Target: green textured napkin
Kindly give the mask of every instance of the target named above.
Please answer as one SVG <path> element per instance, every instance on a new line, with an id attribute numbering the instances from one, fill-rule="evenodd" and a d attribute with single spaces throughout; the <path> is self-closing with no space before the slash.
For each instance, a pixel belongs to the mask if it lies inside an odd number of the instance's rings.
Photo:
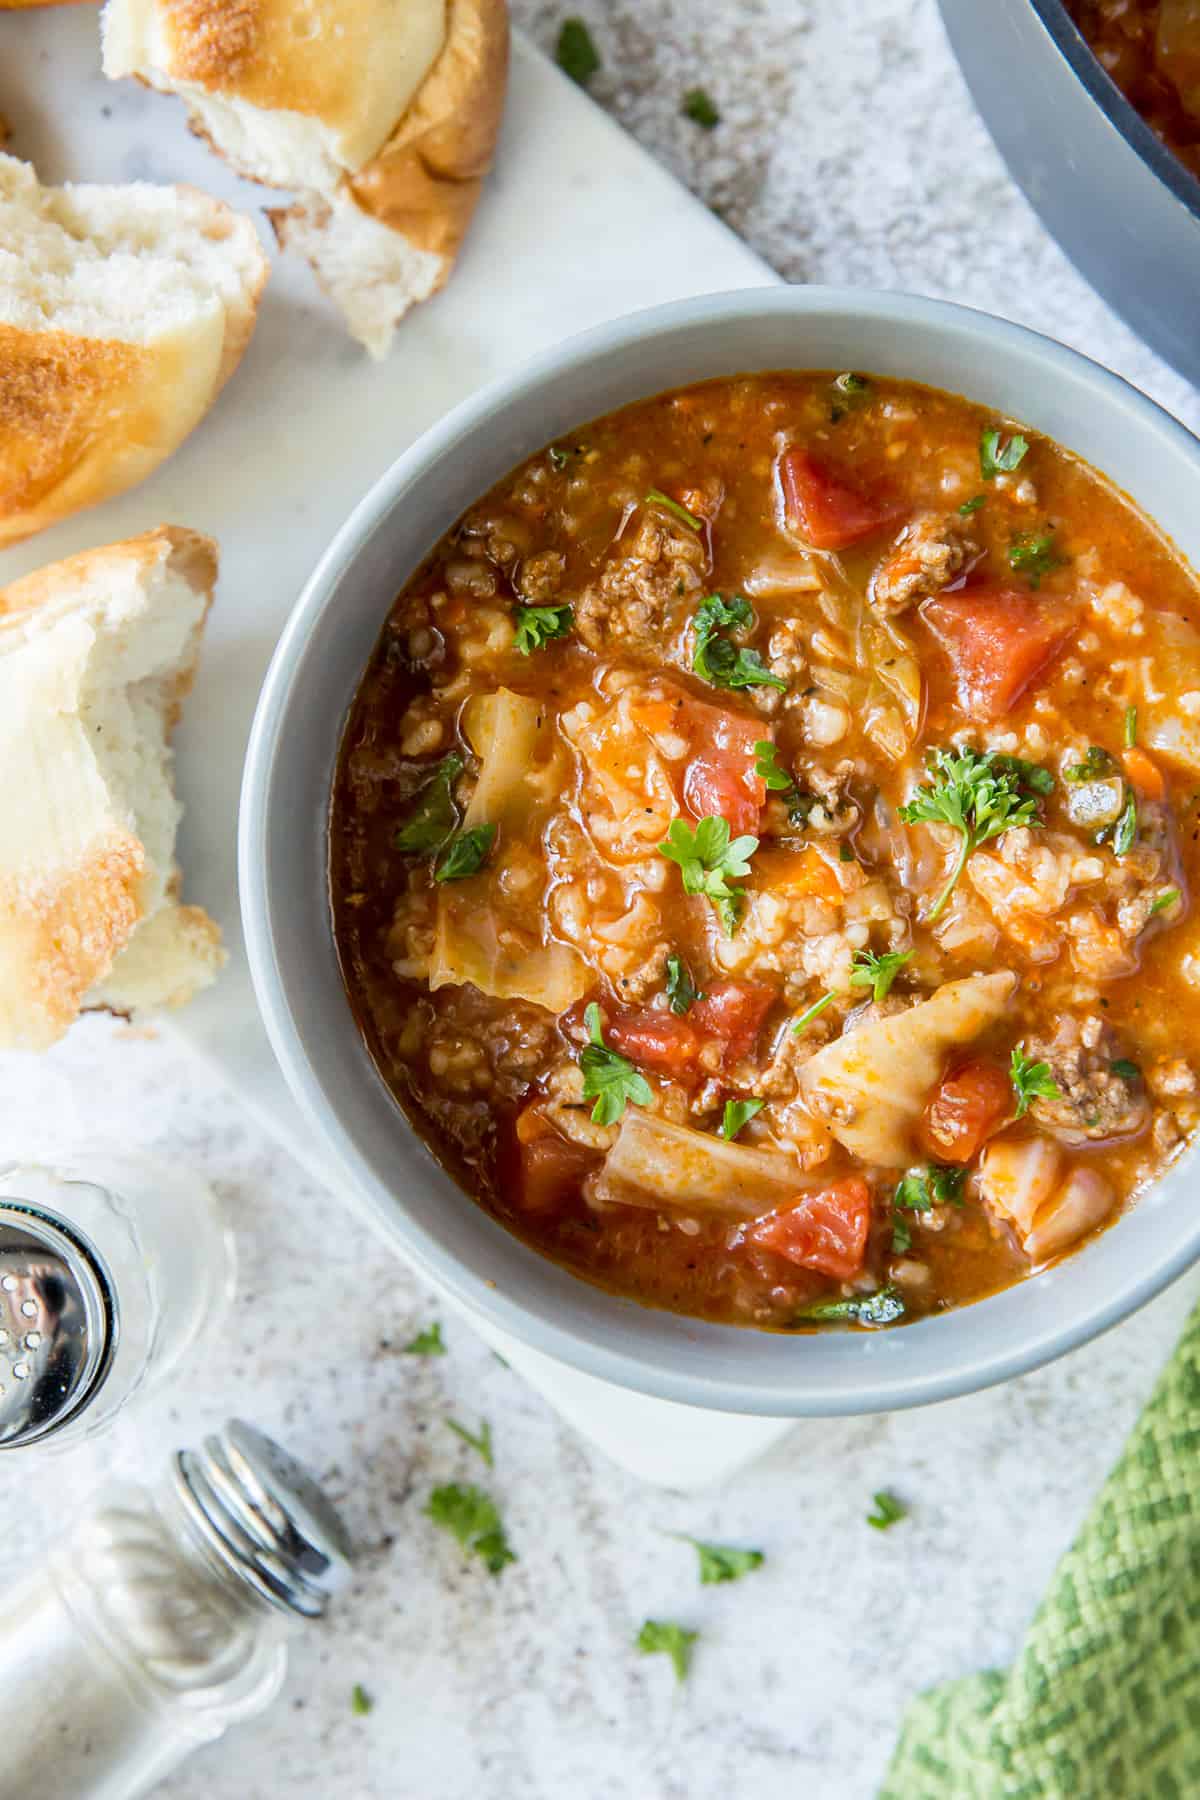
<path id="1" fill-rule="evenodd" d="M 1200 1312 L 1199 1307 L 1076 1541 L 1063 1558 L 1012 1670 L 975 1675 L 920 1695 L 910 1707 L 879 1800 L 1146 1800 L 1196 1800 L 1200 1795 Z"/>

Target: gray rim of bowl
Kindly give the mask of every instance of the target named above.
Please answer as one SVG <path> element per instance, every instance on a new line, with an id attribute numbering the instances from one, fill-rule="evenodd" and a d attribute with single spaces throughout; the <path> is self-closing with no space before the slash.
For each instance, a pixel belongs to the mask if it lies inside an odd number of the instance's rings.
<path id="1" fill-rule="evenodd" d="M 460 403 L 396 460 L 360 501 L 322 556 L 280 634 L 261 692 L 246 752 L 239 818 L 238 862 L 242 917 L 250 970 L 263 1022 L 287 1083 L 346 1185 L 338 1197 L 456 1302 L 529 1347 L 582 1372 L 653 1397 L 706 1409 L 777 1416 L 843 1416 L 926 1404 L 967 1394 L 1038 1368 L 1102 1334 L 1153 1298 L 1200 1259 L 1200 1210 L 1172 1253 L 1067 1321 L 1002 1351 L 959 1358 L 953 1368 L 919 1378 L 867 1358 L 832 1391 L 807 1384 L 798 1358 L 795 1386 L 765 1394 L 751 1382 L 677 1373 L 561 1325 L 509 1298 L 442 1248 L 377 1181 L 332 1107 L 296 1033 L 270 930 L 265 807 L 277 732 L 293 672 L 311 628 L 411 471 L 433 459 L 498 410 L 511 392 L 545 383 L 595 354 L 669 334 L 678 327 L 782 311 L 795 315 L 835 312 L 844 318 L 908 323 L 1008 345 L 1039 358 L 1046 370 L 1086 378 L 1150 432 L 1163 435 L 1200 465 L 1200 442 L 1180 422 L 1124 379 L 1050 337 L 969 307 L 900 292 L 784 286 L 735 290 L 667 303 L 600 324 L 551 347 Z M 906 1336 L 938 1322 L 935 1316 L 887 1333 Z M 397 1108 L 398 1129 L 412 1131 Z"/>
<path id="2" fill-rule="evenodd" d="M 1028 0 L 1052 42 L 1111 125 L 1193 216 L 1200 220 L 1200 179 L 1164 144 L 1105 69 L 1060 0 Z"/>

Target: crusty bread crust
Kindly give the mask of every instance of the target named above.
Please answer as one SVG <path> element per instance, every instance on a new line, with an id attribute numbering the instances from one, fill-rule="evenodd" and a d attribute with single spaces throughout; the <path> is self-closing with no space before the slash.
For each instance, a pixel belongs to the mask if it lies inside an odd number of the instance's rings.
<path id="1" fill-rule="evenodd" d="M 0 881 L 0 1045 L 42 1049 L 62 1035 L 95 988 L 118 990 L 113 969 L 146 912 L 147 852 L 135 833 L 113 819 L 79 860 L 66 867 L 23 866 L 20 844 L 7 859 L 8 872 Z M 202 605 L 180 658 L 162 685 L 162 712 L 168 734 L 193 677 L 217 568 L 217 545 L 204 535 L 176 527 L 162 527 L 135 539 L 89 551 L 37 571 L 0 590 L 0 641 L 16 631 L 19 645 L 29 641 L 21 629 L 44 610 L 68 617 L 82 595 L 146 586 L 160 570 L 184 585 Z M 166 887 L 171 929 L 180 947 L 164 974 L 165 990 L 153 993 L 153 966 L 145 958 L 137 972 L 138 996 L 171 1005 L 210 978 L 223 960 L 217 928 L 200 909 L 176 907 L 177 873 L 169 874 Z"/>
<path id="2" fill-rule="evenodd" d="M 280 243 L 309 257 L 319 281 L 346 313 L 352 329 L 376 356 L 385 352 L 393 327 L 408 307 L 438 291 L 448 281 L 493 159 L 504 111 L 509 57 L 509 25 L 506 0 L 449 0 L 447 43 L 429 77 L 377 156 L 343 182 L 333 204 L 321 195 L 305 195 L 289 208 L 267 211 Z M 362 258 L 349 207 L 397 234 L 416 254 L 405 286 L 401 275 L 395 277 L 389 317 L 368 327 L 355 320 L 355 268 Z M 374 272 L 363 266 L 356 279 L 365 291 Z"/>

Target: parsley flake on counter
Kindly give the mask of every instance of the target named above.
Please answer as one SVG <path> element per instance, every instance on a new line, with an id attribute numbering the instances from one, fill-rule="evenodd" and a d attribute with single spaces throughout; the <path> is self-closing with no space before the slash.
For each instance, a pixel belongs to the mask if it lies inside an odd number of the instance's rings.
<path id="1" fill-rule="evenodd" d="M 957 510 L 961 516 L 969 516 L 980 510 L 985 503 L 986 497 L 983 493 L 974 496 L 959 505 Z"/>
<path id="2" fill-rule="evenodd" d="M 885 952 L 877 955 L 866 949 L 855 953 L 849 980 L 852 987 L 871 987 L 871 999 L 877 1003 L 886 997 L 900 971 L 913 958 L 914 950 Z"/>
<path id="3" fill-rule="evenodd" d="M 904 822 L 945 824 L 960 833 L 961 845 L 946 885 L 923 921 L 931 924 L 942 914 L 974 849 L 1015 826 L 1039 827 L 1042 821 L 1038 811 L 1038 794 L 1045 791 L 1042 778 L 1049 772 L 1018 760 L 966 747 L 959 750 L 932 748 L 925 759 L 930 778 L 917 789 L 912 800 L 898 810 Z"/>
<path id="4" fill-rule="evenodd" d="M 1016 1102 L 1015 1117 L 1019 1119 L 1025 1116 L 1034 1100 L 1061 1098 L 1061 1092 L 1053 1077 L 1049 1064 L 1044 1061 L 1032 1061 L 1025 1054 L 1024 1042 L 1013 1047 L 1010 1065 L 1010 1076 Z"/>
<path id="5" fill-rule="evenodd" d="M 499 1513 L 491 1497 L 477 1486 L 452 1483 L 434 1488 L 424 1512 L 436 1525 L 450 1533 L 468 1553 L 478 1555 L 493 1576 L 500 1574 L 503 1568 L 517 1559 L 508 1543 Z"/>
<path id="6" fill-rule="evenodd" d="M 735 1581 L 764 1565 L 765 1556 L 762 1551 L 703 1541 L 686 1534 L 676 1534 L 682 1542 L 691 1544 L 698 1554 L 700 1585 L 712 1585 Z"/>
<path id="7" fill-rule="evenodd" d="M 457 828 L 458 815 L 453 796 L 453 785 L 466 766 L 464 757 L 455 750 L 443 757 L 419 792 L 408 818 L 393 835 L 393 847 L 405 855 L 434 854 L 444 846 Z"/>
<path id="8" fill-rule="evenodd" d="M 444 883 L 464 879 L 479 872 L 487 861 L 497 834 L 497 826 L 488 823 L 462 830 L 451 840 L 440 857 L 434 872 L 435 882 Z"/>
<path id="9" fill-rule="evenodd" d="M 488 1421 L 482 1419 L 479 1434 L 474 1434 L 458 1421 L 448 1417 L 445 1421 L 448 1428 L 464 1441 L 467 1445 L 478 1453 L 486 1465 L 490 1468 L 494 1467 L 494 1462 L 491 1427 Z"/>
<path id="10" fill-rule="evenodd" d="M 726 633 L 729 628 L 752 627 L 755 622 L 754 611 L 746 599 L 736 596 L 727 601 L 721 594 L 711 594 L 701 602 L 694 619 L 695 644 L 692 669 L 711 685 L 733 690 L 765 685 L 786 692 L 786 682 L 770 673 L 757 650 L 736 646 Z"/>
<path id="11" fill-rule="evenodd" d="M 628 1102 L 646 1106 L 654 1097 L 647 1081 L 630 1060 L 604 1044 L 599 1006 L 591 1001 L 584 1014 L 590 1041 L 580 1052 L 579 1065 L 584 1077 L 583 1096 L 596 1099 L 591 1115 L 593 1122 L 603 1125 L 617 1124 L 623 1116 Z"/>
<path id="12" fill-rule="evenodd" d="M 403 1348 L 403 1353 L 427 1357 L 447 1354 L 446 1347 L 442 1338 L 442 1330 L 440 1322 L 435 1322 L 430 1326 L 425 1328 L 416 1334 Z"/>
<path id="13" fill-rule="evenodd" d="M 1151 905 L 1150 910 L 1150 916 L 1152 917 L 1170 908 L 1181 898 L 1181 891 L 1176 888 L 1171 888 L 1158 895 Z"/>
<path id="14" fill-rule="evenodd" d="M 563 20 L 556 45 L 555 60 L 565 74 L 579 85 L 584 86 L 603 64 L 587 26 L 582 19 L 572 16 Z"/>
<path id="15" fill-rule="evenodd" d="M 1124 744 L 1127 749 L 1136 747 L 1138 732 L 1138 710 L 1136 705 L 1130 705 L 1125 709 L 1124 718 Z"/>
<path id="16" fill-rule="evenodd" d="M 1024 534 L 1014 539 L 1008 547 L 1008 559 L 1013 571 L 1026 574 L 1034 590 L 1039 587 L 1043 577 L 1063 565 L 1065 559 L 1057 552 L 1053 533 L 1049 531 L 1039 535 Z"/>
<path id="17" fill-rule="evenodd" d="M 730 878 L 750 873 L 749 859 L 758 848 L 759 838 L 747 835 L 732 839 L 727 821 L 717 815 L 700 820 L 693 830 L 682 817 L 672 820 L 667 839 L 658 846 L 660 853 L 680 867 L 685 893 L 704 895 L 712 904 L 728 937 L 734 935 L 744 903 L 744 890 L 730 886 Z"/>
<path id="18" fill-rule="evenodd" d="M 905 1303 L 897 1288 L 889 1282 L 874 1293 L 813 1301 L 793 1314 L 790 1322 L 794 1324 L 839 1322 L 844 1321 L 871 1326 L 887 1325 L 903 1317 L 906 1311 Z"/>
<path id="19" fill-rule="evenodd" d="M 643 1654 L 665 1654 L 670 1658 L 678 1681 L 682 1683 L 688 1675 L 694 1645 L 699 1636 L 698 1632 L 685 1629 L 677 1623 L 647 1619 L 643 1624 L 635 1641 L 636 1648 Z"/>
<path id="20" fill-rule="evenodd" d="M 355 1683 L 351 1693 L 351 1713 L 357 1717 L 365 1717 L 373 1710 L 374 1701 L 361 1683 Z"/>
<path id="21" fill-rule="evenodd" d="M 657 506 L 666 510 L 678 519 L 691 530 L 698 532 L 702 529 L 703 521 L 692 513 L 679 502 L 660 490 L 650 489 L 644 497 L 644 504 Z"/>
<path id="22" fill-rule="evenodd" d="M 519 604 L 516 608 L 513 647 L 525 656 L 544 647 L 548 642 L 565 637 L 571 632 L 574 621 L 573 608 L 568 604 L 553 606 L 538 606 Z"/>
<path id="23" fill-rule="evenodd" d="M 979 454 L 981 476 L 984 481 L 992 481 L 998 474 L 1014 471 L 1021 463 L 1030 448 L 1027 441 L 1021 434 L 1015 434 L 1002 444 L 1000 430 L 992 429 L 983 432 L 980 439 Z"/>
<path id="24" fill-rule="evenodd" d="M 685 93 L 681 109 L 683 116 L 709 131 L 714 130 L 721 121 L 721 114 L 708 92 L 703 87 L 695 87 Z"/>
<path id="25" fill-rule="evenodd" d="M 734 1140 L 743 1128 L 764 1106 L 765 1102 L 758 1098 L 750 1098 L 743 1100 L 730 1100 L 725 1103 L 719 1135 L 728 1142 Z"/>
<path id="26" fill-rule="evenodd" d="M 695 986 L 688 966 L 679 955 L 669 955 L 666 964 L 666 992 L 671 1012 L 678 1016 L 685 1016 L 695 1002 L 705 997 Z"/>
<path id="27" fill-rule="evenodd" d="M 908 1516 L 908 1508 L 892 1494 L 885 1490 L 873 1494 L 873 1511 L 867 1515 L 866 1522 L 875 1529 L 882 1531 L 888 1529 Z"/>

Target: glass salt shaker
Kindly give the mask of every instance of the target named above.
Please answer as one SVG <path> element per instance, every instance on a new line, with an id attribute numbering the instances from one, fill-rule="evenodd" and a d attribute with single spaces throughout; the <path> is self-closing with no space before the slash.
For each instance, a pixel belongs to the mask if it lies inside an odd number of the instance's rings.
<path id="1" fill-rule="evenodd" d="M 51 1164 L 24 1163 L 0 1167 L 0 1451 L 26 1447 L 65 1448 L 110 1424 L 135 1394 L 164 1377 L 226 1305 L 233 1291 L 233 1246 L 211 1187 L 184 1170 L 139 1156 L 95 1150 Z"/>
<path id="2" fill-rule="evenodd" d="M 178 1452 L 160 1488 L 114 1487 L 100 1494 L 39 1570 L 6 1589 L 0 1616 L 0 1800 L 137 1800 L 202 1744 L 267 1707 L 284 1681 L 290 1624 L 318 1617 L 350 1572 L 350 1547 L 339 1515 L 311 1477 L 272 1441 L 236 1419 L 205 1442 L 202 1452 Z"/>

